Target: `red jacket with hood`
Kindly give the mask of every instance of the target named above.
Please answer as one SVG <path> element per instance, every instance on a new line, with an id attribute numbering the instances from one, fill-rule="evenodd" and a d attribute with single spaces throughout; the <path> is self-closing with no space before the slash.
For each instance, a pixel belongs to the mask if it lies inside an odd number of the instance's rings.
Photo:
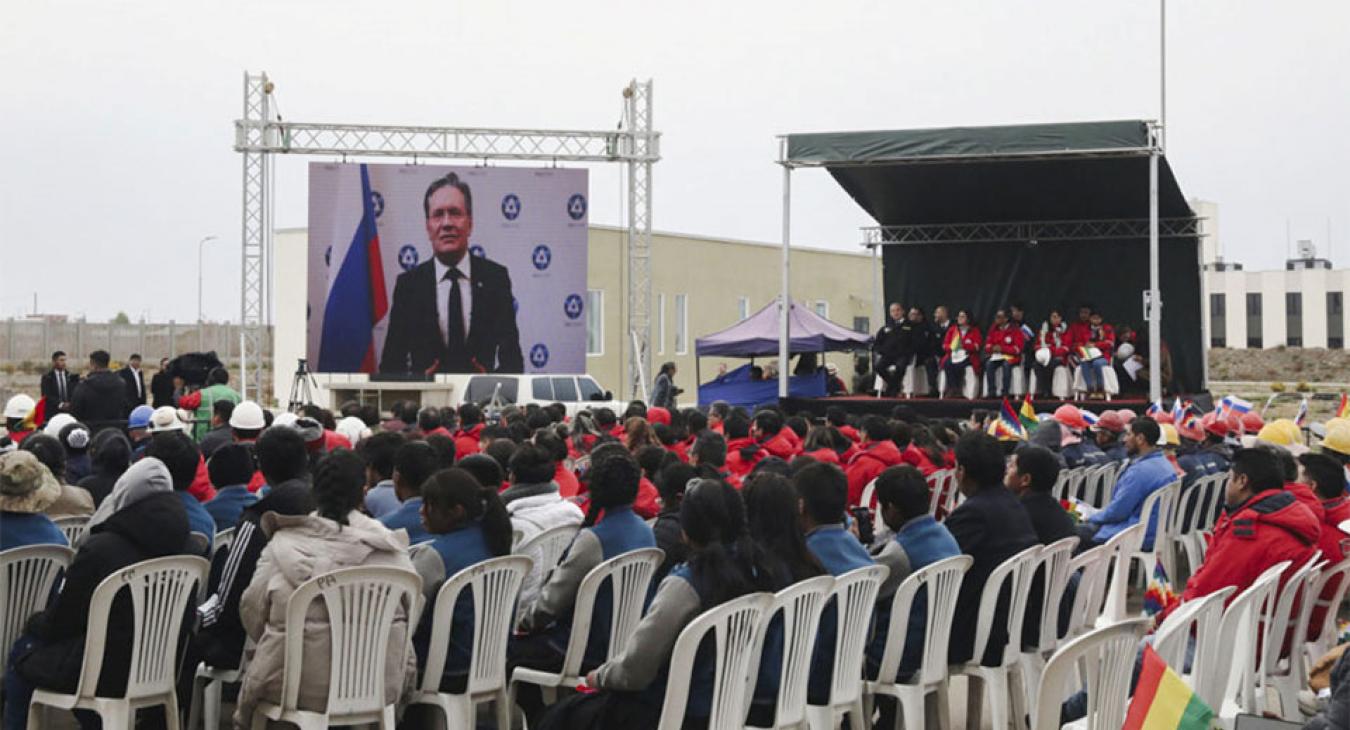
<path id="1" fill-rule="evenodd" d="M 861 451 L 850 459 L 845 470 L 848 481 L 848 505 L 851 507 L 859 505 L 864 487 L 886 469 L 903 463 L 901 452 L 893 441 L 888 440 L 872 441 L 862 444 Z"/>
<path id="2" fill-rule="evenodd" d="M 480 452 L 479 443 L 484 424 L 480 423 L 474 425 L 467 429 L 460 428 L 454 435 L 456 460 Z"/>
<path id="3" fill-rule="evenodd" d="M 939 364 L 940 367 L 945 367 L 950 360 L 953 352 L 957 349 L 964 349 L 968 355 L 968 363 L 976 374 L 981 373 L 981 365 L 979 356 L 983 342 L 980 329 L 975 326 L 968 326 L 964 335 L 961 334 L 958 325 L 953 324 L 945 334 L 941 345 L 943 353 Z"/>

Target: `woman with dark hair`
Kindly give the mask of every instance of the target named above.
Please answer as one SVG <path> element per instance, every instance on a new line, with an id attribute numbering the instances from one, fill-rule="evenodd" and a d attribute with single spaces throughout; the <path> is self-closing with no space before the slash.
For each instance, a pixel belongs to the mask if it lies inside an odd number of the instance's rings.
<path id="1" fill-rule="evenodd" d="M 948 329 L 942 340 L 940 365 L 946 375 L 946 391 L 944 397 L 956 397 L 962 393 L 967 370 L 974 374 L 978 381 L 981 370 L 979 355 L 983 341 L 980 329 L 974 322 L 968 310 L 962 309 L 958 311 L 956 320 Z"/>
<path id="2" fill-rule="evenodd" d="M 851 443 L 835 426 L 827 424 L 812 427 L 804 440 L 803 449 L 803 455 L 812 457 L 816 460 L 841 465 L 841 453 L 847 450 Z"/>
<path id="3" fill-rule="evenodd" d="M 662 581 L 649 608 L 622 654 L 587 674 L 587 684 L 601 691 L 576 695 L 554 706 L 544 718 L 540 728 L 638 728 L 655 727 L 663 704 L 672 650 L 682 630 L 702 612 L 749 593 L 776 590 L 787 584 L 787 577 L 750 538 L 746 527 L 745 510 L 737 491 L 720 480 L 702 479 L 693 482 L 684 494 L 679 519 L 690 550 L 688 561 L 677 567 Z M 700 652 L 695 661 L 685 714 L 686 726 L 701 726 L 711 716 L 714 652 Z"/>
<path id="4" fill-rule="evenodd" d="M 672 410 L 676 408 L 676 397 L 683 391 L 673 385 L 673 378 L 677 372 L 677 368 L 674 362 L 666 362 L 661 367 L 658 374 L 653 383 L 651 398 L 651 406 L 660 407 Z"/>
<path id="5" fill-rule="evenodd" d="M 1039 397 L 1052 395 L 1053 377 L 1056 368 L 1068 366 L 1071 347 L 1071 342 L 1068 332 L 1068 327 L 1059 308 L 1052 308 L 1046 321 L 1042 323 L 1034 348 L 1034 368 L 1036 379 L 1035 397 Z"/>
<path id="6" fill-rule="evenodd" d="M 520 635 L 513 637 L 507 650 L 510 664 L 557 671 L 560 667 L 572 629 L 573 610 L 578 589 L 585 576 L 602 562 L 634 550 L 657 546 L 652 529 L 632 508 L 642 477 L 641 468 L 631 454 L 622 448 L 605 446 L 594 450 L 589 475 L 589 502 L 581 530 L 564 556 L 532 601 L 521 606 L 519 622 Z M 599 665 L 608 653 L 612 596 L 607 584 L 597 595 L 586 652 L 582 662 L 583 671 Z M 535 727 L 545 704 L 538 687 L 523 684 L 516 699 L 531 727 Z"/>
<path id="7" fill-rule="evenodd" d="M 433 610 L 437 595 L 445 581 L 463 570 L 489 559 L 510 554 L 513 528 L 506 509 L 495 489 L 482 486 L 470 473 L 453 468 L 436 472 L 421 485 L 423 521 L 433 540 L 414 547 L 409 555 L 423 582 L 423 592 L 428 604 L 412 638 L 420 670 L 425 667 L 432 630 Z M 456 601 L 451 620 L 450 646 L 440 686 L 441 691 L 462 693 L 467 685 L 474 630 L 475 612 L 472 594 L 464 591 Z"/>
<path id="8" fill-rule="evenodd" d="M 312 493 L 317 510 L 311 514 L 289 515 L 270 512 L 262 516 L 259 528 L 270 538 L 258 561 L 254 575 L 240 602 L 240 616 L 246 632 L 256 643 L 254 655 L 245 667 L 233 725 L 237 727 L 250 727 L 257 702 L 281 703 L 283 664 L 286 641 L 285 626 L 289 599 L 296 589 L 308 580 L 344 568 L 363 566 L 386 566 L 412 571 L 406 531 L 391 531 L 361 511 L 365 482 L 365 461 L 352 450 L 336 450 L 323 457 L 315 466 Z M 383 662 L 384 700 L 390 703 L 397 702 L 405 685 L 416 673 L 416 657 L 409 644 L 407 607 L 400 607 L 392 628 L 388 653 Z M 307 666 L 326 667 L 331 663 L 330 620 L 325 602 L 319 599 L 308 608 L 303 638 L 303 651 Z M 301 710 L 320 711 L 326 706 L 329 690 L 327 671 L 302 674 L 297 702 Z"/>
<path id="9" fill-rule="evenodd" d="M 91 473 L 78 482 L 79 487 L 88 491 L 97 507 L 111 491 L 116 482 L 131 464 L 131 443 L 120 431 L 113 429 L 104 429 L 94 436 L 90 448 Z"/>

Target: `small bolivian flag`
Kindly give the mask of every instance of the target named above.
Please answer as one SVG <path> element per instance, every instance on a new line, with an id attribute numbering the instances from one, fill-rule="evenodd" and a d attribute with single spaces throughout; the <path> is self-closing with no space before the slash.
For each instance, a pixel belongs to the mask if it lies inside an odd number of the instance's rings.
<path id="1" fill-rule="evenodd" d="M 1145 645 L 1142 668 L 1122 730 L 1209 730 L 1214 712 L 1198 698 L 1189 685 L 1169 667 L 1151 646 Z"/>

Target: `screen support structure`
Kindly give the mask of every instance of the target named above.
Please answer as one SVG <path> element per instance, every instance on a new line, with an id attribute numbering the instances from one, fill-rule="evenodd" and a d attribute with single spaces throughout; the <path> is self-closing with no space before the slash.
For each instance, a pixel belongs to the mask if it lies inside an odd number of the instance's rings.
<path id="1" fill-rule="evenodd" d="M 645 374 L 650 372 L 652 167 L 660 158 L 660 133 L 653 129 L 652 81 L 631 81 L 623 90 L 623 117 L 619 128 L 606 130 L 549 130 L 315 123 L 284 121 L 275 112 L 274 85 L 265 73 L 245 73 L 243 117 L 235 121 L 234 149 L 243 155 L 242 265 L 241 270 L 241 362 L 248 363 L 239 383 L 242 396 L 262 401 L 263 345 L 267 326 L 271 321 L 272 245 L 272 154 L 407 158 L 415 162 L 425 159 L 454 159 L 482 161 L 520 161 L 544 163 L 621 163 L 627 167 L 627 236 L 629 271 L 627 298 L 627 329 L 633 342 L 626 367 L 632 398 L 646 398 Z"/>

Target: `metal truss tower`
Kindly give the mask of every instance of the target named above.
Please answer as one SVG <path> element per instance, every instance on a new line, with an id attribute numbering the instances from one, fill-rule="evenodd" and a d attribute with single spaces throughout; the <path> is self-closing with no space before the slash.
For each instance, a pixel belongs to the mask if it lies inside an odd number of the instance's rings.
<path id="1" fill-rule="evenodd" d="M 631 81 L 624 89 L 623 129 L 595 131 L 467 128 L 391 125 L 357 125 L 295 122 L 272 119 L 272 84 L 265 74 L 245 74 L 244 116 L 235 122 L 234 149 L 243 154 L 243 233 L 241 315 L 243 330 L 241 357 L 246 369 L 240 391 L 247 397 L 262 400 L 263 344 L 268 323 L 272 276 L 272 208 L 270 156 L 274 154 L 363 156 L 408 158 L 416 162 L 423 159 L 510 160 L 555 164 L 562 162 L 591 163 L 625 163 L 628 171 L 627 216 L 629 271 L 627 332 L 633 341 L 628 373 L 633 397 L 644 397 L 650 365 L 650 348 L 652 165 L 660 159 L 659 132 L 652 130 L 652 81 Z"/>

